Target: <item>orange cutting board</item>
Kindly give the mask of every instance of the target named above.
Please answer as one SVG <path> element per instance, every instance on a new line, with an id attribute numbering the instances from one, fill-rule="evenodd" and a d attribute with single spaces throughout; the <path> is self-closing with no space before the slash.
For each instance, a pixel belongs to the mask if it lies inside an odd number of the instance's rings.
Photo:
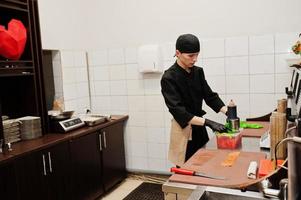
<path id="1" fill-rule="evenodd" d="M 220 176 L 226 178 L 226 180 L 220 180 L 207 178 L 196 176 L 190 176 L 186 175 L 174 174 L 169 178 L 169 181 L 174 182 L 178 182 L 191 184 L 213 186 L 217 186 L 231 188 L 244 188 L 257 182 L 260 179 L 248 179 L 247 172 L 249 165 L 251 161 L 256 161 L 259 167 L 260 160 L 266 157 L 266 153 L 256 152 L 245 152 L 241 151 L 238 157 L 234 163 L 231 167 L 226 167 L 222 166 L 222 162 L 226 159 L 228 154 L 237 150 L 220 150 L 200 149 L 184 164 L 182 168 L 185 169 L 193 170 L 198 172 L 202 172 L 208 175 Z"/>

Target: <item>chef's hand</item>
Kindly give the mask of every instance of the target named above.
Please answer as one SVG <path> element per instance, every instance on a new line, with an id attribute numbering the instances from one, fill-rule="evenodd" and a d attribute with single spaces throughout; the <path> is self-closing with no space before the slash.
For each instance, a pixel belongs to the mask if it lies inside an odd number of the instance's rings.
<path id="1" fill-rule="evenodd" d="M 210 127 L 213 131 L 222 132 L 227 132 L 227 128 L 222 124 L 212 121 L 206 118 L 205 121 L 205 126 L 206 126 Z"/>

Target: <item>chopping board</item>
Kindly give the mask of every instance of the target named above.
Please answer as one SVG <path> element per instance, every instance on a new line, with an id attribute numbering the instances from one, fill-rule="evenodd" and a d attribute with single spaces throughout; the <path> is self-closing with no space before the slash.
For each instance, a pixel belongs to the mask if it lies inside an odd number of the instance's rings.
<path id="1" fill-rule="evenodd" d="M 250 124 L 254 123 L 259 124 L 263 126 L 263 128 L 257 129 L 243 129 L 242 134 L 243 137 L 256 137 L 260 138 L 265 132 L 269 130 L 270 126 L 270 122 L 256 121 L 247 121 L 247 123 L 252 123 Z"/>
<path id="2" fill-rule="evenodd" d="M 232 166 L 228 167 L 222 166 L 222 162 L 226 159 L 228 154 L 235 151 L 227 150 L 200 149 L 184 164 L 182 168 L 185 169 L 192 170 L 210 175 L 225 177 L 225 180 L 219 180 L 196 176 L 190 176 L 186 175 L 174 174 L 169 178 L 169 181 L 174 182 L 186 183 L 190 184 L 201 185 L 214 186 L 232 188 L 244 188 L 257 182 L 260 180 L 259 178 L 255 179 L 248 179 L 247 172 L 249 165 L 251 161 L 255 161 L 259 164 L 260 159 L 263 159 L 267 156 L 263 153 L 259 152 L 245 152 L 241 151 L 238 157 Z"/>

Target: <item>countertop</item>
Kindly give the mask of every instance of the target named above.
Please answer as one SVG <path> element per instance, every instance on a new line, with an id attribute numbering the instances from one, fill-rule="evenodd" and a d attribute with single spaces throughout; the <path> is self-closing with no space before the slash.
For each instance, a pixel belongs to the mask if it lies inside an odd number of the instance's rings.
<path id="1" fill-rule="evenodd" d="M 0 164 L 9 161 L 18 157 L 29 153 L 35 151 L 49 147 L 59 143 L 74 139 L 75 138 L 94 132 L 98 130 L 119 122 L 124 121 L 128 119 L 128 115 L 114 115 L 113 117 L 112 115 L 110 120 L 104 123 L 94 126 L 91 127 L 85 126 L 76 130 L 65 133 L 48 133 L 39 138 L 34 139 L 30 140 L 25 140 L 15 143 L 12 144 L 12 151 L 9 151 L 4 153 L 0 153 Z"/>

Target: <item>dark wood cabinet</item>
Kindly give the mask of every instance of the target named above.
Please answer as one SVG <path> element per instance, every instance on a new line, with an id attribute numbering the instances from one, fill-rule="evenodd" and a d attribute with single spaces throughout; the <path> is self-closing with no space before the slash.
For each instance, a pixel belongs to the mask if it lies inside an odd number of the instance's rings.
<path id="1" fill-rule="evenodd" d="M 20 200 L 25 199 L 30 199 L 34 200 L 43 199 L 45 198 L 46 190 L 46 167 L 45 165 L 46 159 L 45 155 L 44 158 L 40 152 L 36 152 L 28 155 L 23 156 L 15 160 L 15 165 L 16 175 L 18 186 L 18 190 L 19 198 Z"/>
<path id="2" fill-rule="evenodd" d="M 105 190 L 107 191 L 119 182 L 123 180 L 126 176 L 125 163 L 124 140 L 124 136 L 123 132 L 124 124 L 122 123 L 116 123 L 116 124 L 109 126 L 105 128 L 100 131 L 102 139 L 103 145 L 102 157 L 103 163 L 103 182 Z"/>
<path id="3" fill-rule="evenodd" d="M 16 179 L 18 186 L 18 192 L 20 200 L 27 199 L 36 200 L 45 199 L 54 200 L 52 199 L 61 200 L 69 199 L 71 190 L 70 187 L 70 176 L 69 172 L 70 168 L 70 162 L 69 147 L 68 142 L 64 142 L 49 148 L 23 156 L 15 160 L 15 165 Z"/>
<path id="4" fill-rule="evenodd" d="M 0 165 L 0 196 L 1 194 L 0 199 L 7 199 L 14 200 L 18 200 L 18 196 L 16 178 L 14 169 L 14 165 L 11 163 L 9 163 L 7 164 Z"/>
<path id="5" fill-rule="evenodd" d="M 124 122 L 120 122 L 106 127 L 95 132 L 70 141 L 70 151 L 72 167 L 72 183 L 73 199 L 94 199 L 110 189 L 115 185 L 120 182 L 126 177 L 124 144 L 123 135 Z"/>
<path id="6" fill-rule="evenodd" d="M 98 132 L 95 132 L 75 139 L 70 141 L 70 146 L 72 169 L 72 189 L 73 193 L 72 199 L 76 199 L 80 200 L 85 199 L 94 199 L 103 194 L 103 190 L 101 178 L 102 168 L 101 158 L 102 147 L 100 141 L 100 136 Z"/>
<path id="7" fill-rule="evenodd" d="M 97 127 L 85 127 L 70 133 L 70 135 L 58 134 L 49 134 L 37 139 L 18 143 L 14 147 L 15 155 L 11 154 L 0 155 L 0 199 L 25 200 L 29 199 L 34 200 L 38 200 L 42 199 L 49 200 L 64 200 L 68 199 L 77 200 L 91 200 L 96 199 L 109 190 L 116 184 L 124 179 L 126 175 L 123 133 L 126 116 L 119 120 L 109 122 L 105 125 Z"/>
<path id="8" fill-rule="evenodd" d="M 47 195 L 49 200 L 65 200 L 70 198 L 71 192 L 71 175 L 70 171 L 71 167 L 70 158 L 70 151 L 68 142 L 64 142 L 53 147 L 47 149 L 43 151 L 42 155 L 46 156 L 46 162 L 45 160 L 46 165 L 47 179 Z"/>

